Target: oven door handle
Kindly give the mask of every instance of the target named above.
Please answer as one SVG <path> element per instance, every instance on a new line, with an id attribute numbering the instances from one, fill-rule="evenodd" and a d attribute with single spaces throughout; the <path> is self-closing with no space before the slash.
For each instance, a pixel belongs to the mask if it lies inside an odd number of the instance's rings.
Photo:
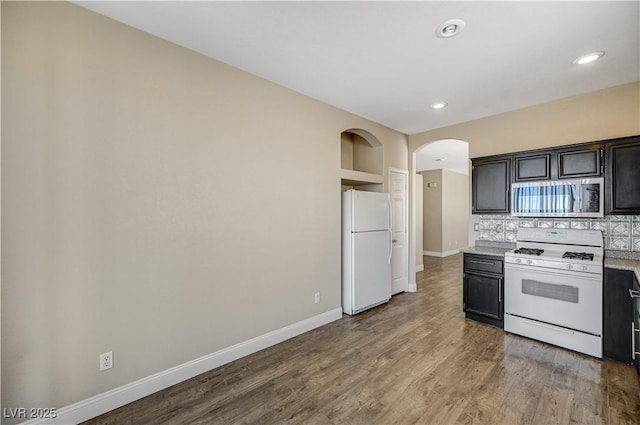
<path id="1" fill-rule="evenodd" d="M 554 269 L 541 267 L 533 265 L 529 265 L 517 264 L 505 261 L 504 267 L 506 275 L 507 270 L 534 273 L 538 275 L 553 275 L 578 276 L 582 279 L 597 282 L 602 282 L 602 274 L 598 273 L 592 273 L 573 270 L 561 269 Z"/>
<path id="2" fill-rule="evenodd" d="M 537 326 L 552 330 L 558 331 L 564 333 L 573 335 L 576 332 L 567 329 L 554 326 L 543 323 L 530 320 L 526 319 L 523 319 L 526 323 Z"/>

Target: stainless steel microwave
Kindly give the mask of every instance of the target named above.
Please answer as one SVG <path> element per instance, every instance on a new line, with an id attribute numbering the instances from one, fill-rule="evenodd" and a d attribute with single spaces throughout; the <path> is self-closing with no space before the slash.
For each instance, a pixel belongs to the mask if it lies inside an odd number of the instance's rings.
<path id="1" fill-rule="evenodd" d="M 511 215 L 521 217 L 604 217 L 604 178 L 586 178 L 584 179 L 576 179 L 515 183 L 511 184 Z"/>

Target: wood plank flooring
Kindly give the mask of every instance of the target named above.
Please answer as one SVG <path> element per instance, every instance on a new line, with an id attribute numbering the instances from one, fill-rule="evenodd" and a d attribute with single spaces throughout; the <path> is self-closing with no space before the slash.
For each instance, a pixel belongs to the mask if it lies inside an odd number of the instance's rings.
<path id="1" fill-rule="evenodd" d="M 425 256 L 425 271 L 418 274 L 418 293 L 397 295 L 387 304 L 353 317 L 346 316 L 338 321 L 211 371 L 91 420 L 85 424 L 450 424 L 640 424 L 640 386 L 634 367 L 610 361 L 604 361 L 503 332 L 492 327 L 464 319 L 462 311 L 462 258 L 460 254 L 442 259 Z"/>

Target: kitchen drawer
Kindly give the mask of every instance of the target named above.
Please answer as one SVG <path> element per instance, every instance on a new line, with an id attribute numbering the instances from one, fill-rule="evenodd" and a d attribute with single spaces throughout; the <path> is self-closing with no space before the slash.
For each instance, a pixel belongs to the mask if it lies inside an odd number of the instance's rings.
<path id="1" fill-rule="evenodd" d="M 488 273 L 503 274 L 503 259 L 497 257 L 465 254 L 464 257 L 464 271 L 479 271 Z"/>

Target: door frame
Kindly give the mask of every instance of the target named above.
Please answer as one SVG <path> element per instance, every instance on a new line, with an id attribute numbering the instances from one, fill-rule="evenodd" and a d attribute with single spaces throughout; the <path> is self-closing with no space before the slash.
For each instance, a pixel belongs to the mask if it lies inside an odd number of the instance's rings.
<path id="1" fill-rule="evenodd" d="M 409 196 L 409 171 L 393 167 L 387 167 L 387 189 L 390 195 L 392 184 L 391 177 L 392 172 L 402 174 L 404 175 L 405 187 L 404 192 L 405 200 L 403 213 L 405 221 L 405 231 L 406 237 L 405 244 L 407 261 L 405 265 L 406 271 L 407 281 L 404 288 L 403 287 L 404 292 L 415 292 L 409 283 L 412 270 L 410 266 L 411 262 L 410 243 L 411 239 L 409 229 L 410 231 L 409 214 L 409 205 L 410 201 Z"/>

